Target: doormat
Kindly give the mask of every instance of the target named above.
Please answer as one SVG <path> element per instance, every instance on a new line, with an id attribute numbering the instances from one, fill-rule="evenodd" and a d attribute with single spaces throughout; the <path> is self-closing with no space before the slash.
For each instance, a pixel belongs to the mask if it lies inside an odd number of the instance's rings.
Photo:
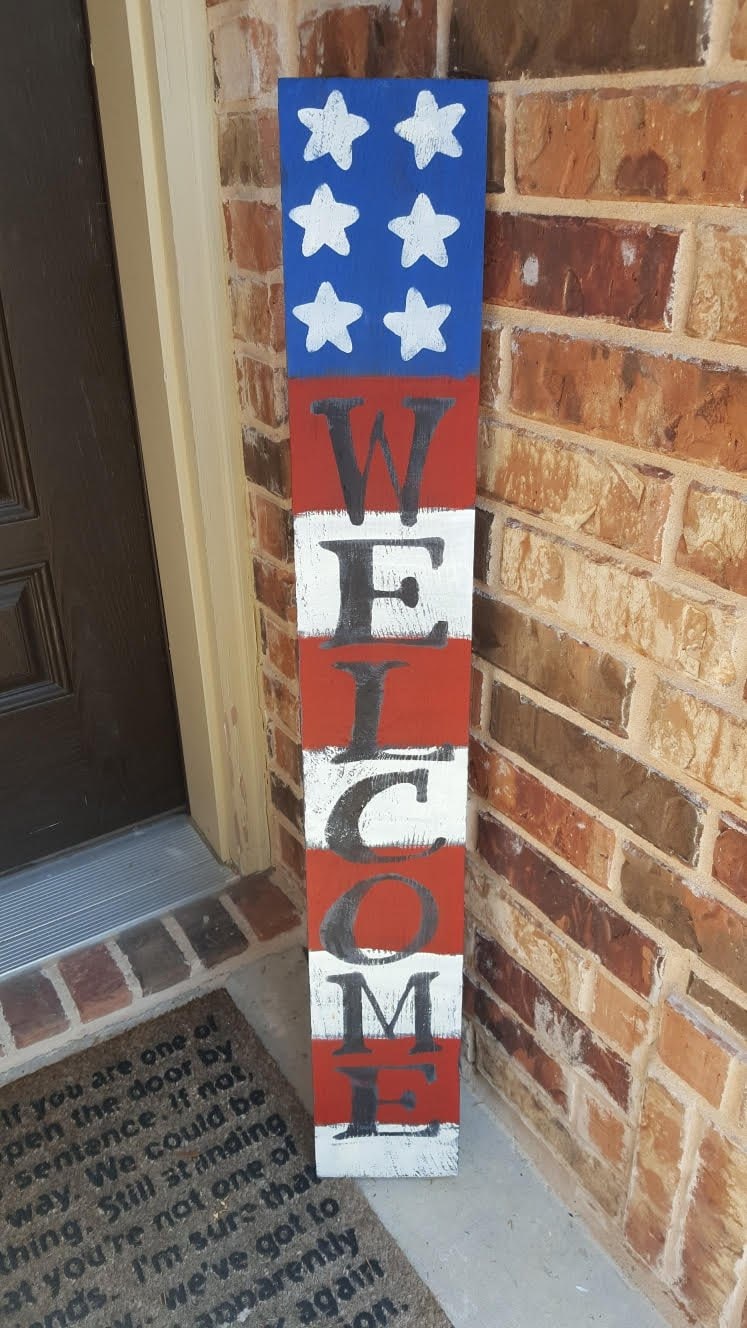
<path id="1" fill-rule="evenodd" d="M 314 1166 L 312 1122 L 278 1068 L 225 992 L 215 992 L 5 1088 L 0 1095 L 0 1324 L 7 1328 L 215 1328 L 242 1323 L 252 1328 L 300 1328 L 304 1325 L 334 1325 L 338 1328 L 449 1328 L 449 1321 L 352 1182 L 319 1179 Z"/>

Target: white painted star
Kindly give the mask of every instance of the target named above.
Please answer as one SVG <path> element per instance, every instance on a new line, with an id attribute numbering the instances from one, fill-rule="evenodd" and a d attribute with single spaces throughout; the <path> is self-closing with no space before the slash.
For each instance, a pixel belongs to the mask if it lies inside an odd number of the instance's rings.
<path id="1" fill-rule="evenodd" d="M 298 110 L 298 118 L 305 127 L 312 131 L 304 151 L 304 161 L 314 161 L 329 153 L 340 169 L 347 170 L 352 166 L 352 145 L 355 140 L 367 132 L 370 126 L 365 118 L 348 112 L 344 98 L 338 90 L 332 90 L 323 109 L 303 108 Z"/>
<path id="2" fill-rule="evenodd" d="M 408 361 L 424 348 L 441 353 L 446 350 L 446 343 L 439 329 L 452 310 L 449 304 L 427 306 L 420 292 L 413 287 L 407 291 L 405 310 L 400 312 L 390 312 L 384 316 L 383 321 L 386 327 L 401 338 L 401 356 L 404 361 Z"/>
<path id="3" fill-rule="evenodd" d="M 357 207 L 336 201 L 329 186 L 325 182 L 316 189 L 309 204 L 295 207 L 289 211 L 289 218 L 304 229 L 301 253 L 306 257 L 311 256 L 326 245 L 338 254 L 346 255 L 350 254 L 350 245 L 345 229 L 358 220 L 360 213 Z"/>
<path id="4" fill-rule="evenodd" d="M 448 266 L 448 256 L 444 240 L 458 229 L 461 224 L 457 218 L 448 214 L 437 214 L 426 194 L 420 192 L 415 201 L 410 214 L 392 219 L 388 224 L 388 229 L 403 240 L 401 265 L 406 268 L 411 266 L 422 256 L 440 267 Z"/>
<path id="5" fill-rule="evenodd" d="M 414 116 L 395 124 L 395 133 L 413 145 L 415 153 L 415 162 L 418 169 L 424 169 L 438 152 L 455 159 L 462 155 L 462 148 L 452 131 L 466 112 L 462 103 L 455 103 L 439 108 L 435 98 L 430 91 L 420 91 L 417 96 Z"/>
<path id="6" fill-rule="evenodd" d="M 348 330 L 348 326 L 359 319 L 363 312 L 362 307 L 355 303 L 340 300 L 331 284 L 325 281 L 320 284 L 316 297 L 312 302 L 295 306 L 292 311 L 295 317 L 307 326 L 306 350 L 310 352 L 316 351 L 329 342 L 345 353 L 352 352 L 352 342 Z"/>

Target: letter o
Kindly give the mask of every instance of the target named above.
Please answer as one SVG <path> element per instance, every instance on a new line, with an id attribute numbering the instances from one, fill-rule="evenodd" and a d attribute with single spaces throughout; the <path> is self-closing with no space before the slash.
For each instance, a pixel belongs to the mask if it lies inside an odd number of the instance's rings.
<path id="1" fill-rule="evenodd" d="M 346 962 L 364 965 L 379 965 L 394 962 L 423 950 L 434 935 L 438 924 L 438 909 L 435 898 L 429 890 L 418 881 L 395 873 L 383 873 L 361 880 L 339 897 L 328 909 L 320 927 L 320 936 L 323 947 L 336 958 Z M 372 958 L 356 945 L 354 934 L 354 929 L 360 905 L 374 886 L 387 880 L 399 882 L 415 892 L 421 904 L 420 925 L 415 936 L 403 949 Z"/>

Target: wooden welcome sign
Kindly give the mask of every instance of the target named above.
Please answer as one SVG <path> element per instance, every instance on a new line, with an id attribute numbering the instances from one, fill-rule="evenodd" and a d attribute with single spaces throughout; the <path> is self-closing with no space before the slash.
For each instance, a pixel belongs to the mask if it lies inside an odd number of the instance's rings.
<path id="1" fill-rule="evenodd" d="M 481 303 L 487 91 L 483 82 L 391 80 L 280 80 L 280 113 L 286 317 L 301 692 L 317 1169 L 324 1176 L 430 1176 L 454 1173 L 457 1165 L 472 567 Z"/>

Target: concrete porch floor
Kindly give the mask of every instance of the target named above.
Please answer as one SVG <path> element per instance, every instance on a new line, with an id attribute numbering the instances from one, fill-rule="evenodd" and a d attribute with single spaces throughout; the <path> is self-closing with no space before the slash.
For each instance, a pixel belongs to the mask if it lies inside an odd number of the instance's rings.
<path id="1" fill-rule="evenodd" d="M 640 1291 L 629 1284 L 584 1227 L 552 1193 L 497 1120 L 465 1084 L 463 1088 L 460 1170 L 457 1180 L 362 1182 L 366 1197 L 457 1328 L 577 1328 L 581 1325 L 610 1328 L 666 1328 L 665 1322 Z M 231 975 L 225 985 L 308 1107 L 311 1103 L 307 971 L 303 951 L 298 947 L 270 956 Z"/>

